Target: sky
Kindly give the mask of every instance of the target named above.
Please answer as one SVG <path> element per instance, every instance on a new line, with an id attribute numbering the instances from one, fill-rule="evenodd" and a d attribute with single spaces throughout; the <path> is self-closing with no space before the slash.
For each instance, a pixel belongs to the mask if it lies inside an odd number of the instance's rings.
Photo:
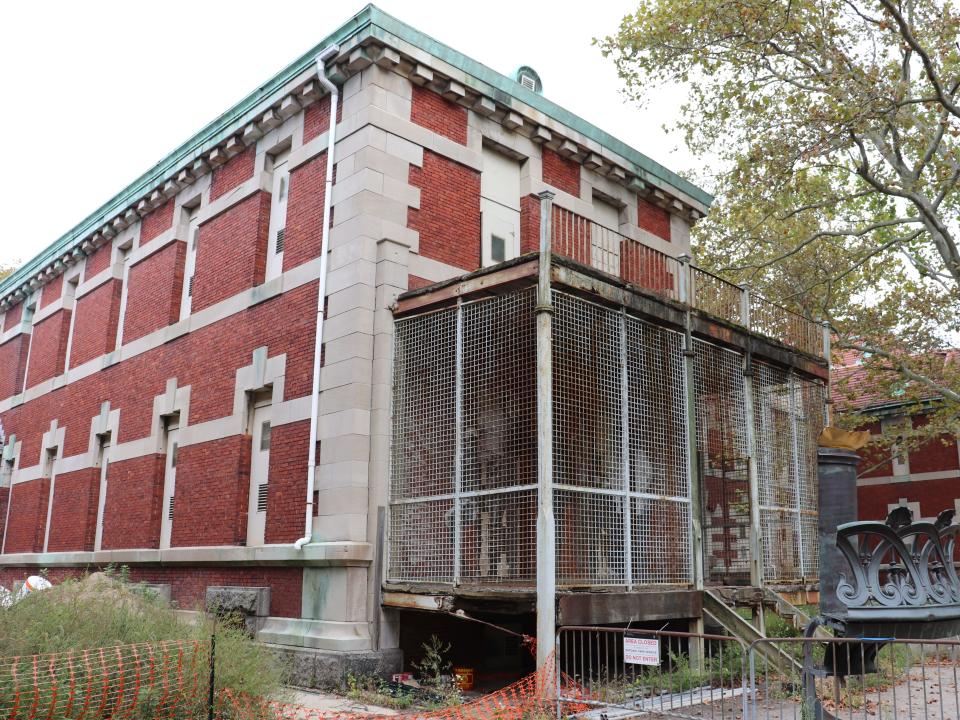
<path id="1" fill-rule="evenodd" d="M 15 3 L 5 8 L 0 35 L 0 72 L 5 100 L 0 104 L 0 134 L 3 138 L 5 167 L 0 176 L 0 265 L 25 263 L 215 117 L 317 43 L 366 4 L 358 0 L 335 2 L 172 0 L 157 3 L 103 1 Z M 379 0 L 381 9 L 505 75 L 524 63 L 540 73 L 546 96 L 675 171 L 691 170 L 695 162 L 676 137 L 666 135 L 661 128 L 674 117 L 682 97 L 675 89 L 658 94 L 656 103 L 642 109 L 623 100 L 615 68 L 590 41 L 615 32 L 623 15 L 633 10 L 630 0 L 593 0 L 573 14 L 574 4 L 487 0 L 470 6 L 482 11 L 462 14 L 449 2 Z"/>

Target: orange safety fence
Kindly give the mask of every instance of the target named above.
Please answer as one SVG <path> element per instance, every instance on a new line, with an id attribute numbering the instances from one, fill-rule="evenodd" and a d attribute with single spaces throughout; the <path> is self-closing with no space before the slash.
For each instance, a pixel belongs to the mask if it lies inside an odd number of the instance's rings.
<path id="1" fill-rule="evenodd" d="M 545 716 L 554 718 L 556 711 L 557 685 L 555 679 L 555 663 L 552 656 L 545 667 L 499 690 L 465 703 L 430 711 L 409 710 L 393 715 L 382 715 L 344 710 L 322 710 L 299 705 L 272 701 L 268 702 L 244 696 L 236 696 L 227 691 L 218 695 L 216 717 L 233 720 L 398 720 L 398 715 L 406 720 L 519 720 Z M 580 697 L 580 689 L 566 676 L 562 675 L 562 698 Z M 574 701 L 564 701 L 561 711 L 563 717 L 587 710 L 587 705 Z"/>
<path id="2" fill-rule="evenodd" d="M 0 718 L 7 720 L 181 720 L 207 718 L 209 711 L 209 645 L 193 641 L 173 641 L 0 659 Z M 518 720 L 556 712 L 557 689 L 565 699 L 583 697 L 579 687 L 563 674 L 559 689 L 552 657 L 545 667 L 500 690 L 463 704 L 430 711 L 406 710 L 399 715 L 420 720 Z M 324 710 L 239 694 L 223 687 L 215 693 L 213 717 L 219 720 L 374 720 L 388 717 L 365 712 Z M 563 715 L 581 712 L 587 706 L 575 701 L 564 701 Z"/>
<path id="3" fill-rule="evenodd" d="M 204 672 L 209 666 L 209 647 L 203 643 L 190 641 L 168 641 L 0 659 L 0 718 L 7 720 L 100 720 L 106 718 L 133 720 L 164 718 L 171 720 L 205 717 L 208 687 L 204 680 Z"/>

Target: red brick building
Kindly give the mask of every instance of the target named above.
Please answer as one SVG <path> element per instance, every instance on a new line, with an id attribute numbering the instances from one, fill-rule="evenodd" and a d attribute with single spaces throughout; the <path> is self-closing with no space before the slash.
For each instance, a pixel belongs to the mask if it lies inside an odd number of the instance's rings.
<path id="1" fill-rule="evenodd" d="M 864 452 L 858 474 L 858 510 L 860 518 L 866 520 L 881 520 L 895 507 L 903 505 L 912 509 L 915 519 L 933 519 L 944 509 L 954 509 L 960 514 L 960 447 L 955 436 L 940 435 L 919 443 L 907 443 L 900 452 L 895 444 L 892 449 L 869 448 Z M 863 368 L 858 353 L 847 353 L 832 374 L 838 412 L 867 414 L 875 419 L 861 427 L 876 436 L 924 427 L 928 421 L 928 412 L 937 399 L 934 395 L 906 404 L 902 397 L 879 391 Z M 956 362 L 956 351 L 950 351 L 944 355 L 944 362 Z"/>
<path id="2" fill-rule="evenodd" d="M 503 76 L 370 6 L 190 139 L 0 284 L 0 418 L 7 433 L 0 478 L 0 584 L 8 586 L 43 567 L 55 580 L 110 563 L 130 566 L 132 579 L 153 583 L 188 611 L 228 597 L 255 619 L 260 640 L 328 654 L 324 671 L 347 658 L 396 662 L 401 614 L 382 607 L 383 580 L 393 571 L 384 545 L 403 531 L 404 572 L 418 580 L 445 549 L 454 520 L 439 510 L 433 528 L 384 529 L 390 509 L 391 423 L 396 299 L 428 285 L 444 296 L 482 292 L 491 279 L 473 273 L 494 266 L 505 288 L 530 279 L 541 234 L 541 212 L 550 210 L 558 254 L 590 268 L 576 282 L 609 285 L 611 293 L 647 293 L 630 301 L 670 329 L 637 324 L 634 337 L 664 343 L 644 418 L 676 405 L 657 437 L 636 448 L 636 487 L 664 484 L 657 463 L 671 463 L 671 487 L 617 500 L 617 512 L 654 512 L 642 503 L 668 495 L 671 543 L 674 570 L 658 571 L 660 553 L 647 543 L 625 552 L 638 575 L 684 585 L 683 611 L 666 609 L 666 617 L 699 618 L 695 589 L 703 564 L 719 564 L 718 577 L 771 578 L 806 581 L 815 576 L 815 493 L 793 491 L 814 481 L 815 449 L 803 436 L 750 462 L 749 426 L 764 430 L 769 441 L 790 439 L 775 428 L 800 414 L 813 439 L 822 416 L 821 328 L 777 319 L 783 308 L 764 304 L 758 331 L 749 321 L 750 294 L 700 271 L 696 294 L 688 277 L 689 228 L 712 201 L 702 190 L 545 98 L 533 70 Z M 690 512 L 695 472 L 724 479 L 706 503 L 717 529 L 706 534 L 708 562 L 690 553 L 700 512 Z M 473 565 L 488 580 L 507 578 L 521 547 L 495 552 L 481 540 Z M 687 458 L 697 440 L 686 437 L 695 410 L 683 388 L 694 375 L 707 387 L 695 411 L 703 433 L 700 471 Z M 572 583 L 602 568 L 578 540 L 561 549 Z M 492 410 L 483 403 L 461 441 L 489 451 Z M 466 519 L 478 539 L 524 515 L 481 510 Z M 765 482 L 764 509 L 728 517 L 757 482 Z M 744 556 L 749 534 L 766 533 L 766 558 Z M 803 337 L 777 337 L 801 350 L 762 340 L 788 327 L 801 329 Z M 743 406 L 747 383 L 755 385 L 756 424 Z M 413 433 L 422 462 L 437 449 Z M 443 507 L 430 497 L 401 507 Z M 505 369 L 517 353 L 501 347 Z M 529 610 L 529 593 L 512 595 Z M 711 387 L 728 375 L 731 387 Z M 437 419 L 430 432 L 449 430 Z M 429 302 L 414 296 L 407 308 Z"/>

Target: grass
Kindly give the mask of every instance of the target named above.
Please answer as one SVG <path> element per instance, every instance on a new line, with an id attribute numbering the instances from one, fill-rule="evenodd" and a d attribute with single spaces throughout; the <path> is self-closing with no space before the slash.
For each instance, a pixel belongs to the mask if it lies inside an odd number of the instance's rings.
<path id="1" fill-rule="evenodd" d="M 187 718 L 197 714 L 196 703 L 205 703 L 206 692 L 191 692 L 192 688 L 207 688 L 210 636 L 216 633 L 215 685 L 218 690 L 229 690 L 232 694 L 275 698 L 281 691 L 286 670 L 271 651 L 253 641 L 239 621 L 221 620 L 216 625 L 202 614 L 188 621 L 143 586 L 131 585 L 122 571 L 65 581 L 48 590 L 32 593 L 9 608 L 0 609 L 0 658 L 107 648 L 130 644 L 181 641 L 200 644 L 201 654 L 187 654 L 184 664 L 156 669 L 158 682 L 139 684 L 132 656 L 128 656 L 125 665 L 135 671 L 125 691 L 125 702 L 132 705 L 129 715 L 124 707 L 123 716 L 145 720 L 153 717 L 161 699 L 183 701 L 178 713 Z M 87 679 L 103 685 L 103 672 L 96 662 L 90 667 L 69 667 L 62 661 L 50 664 L 41 676 L 45 681 L 37 685 L 21 674 L 15 682 L 12 663 L 0 659 L 0 717 L 5 717 L 16 698 L 28 690 L 42 708 L 53 707 L 48 720 L 68 718 L 68 693 L 60 692 L 54 697 L 54 687 L 83 686 Z M 115 651 L 103 655 L 105 666 L 114 667 Z M 102 712 L 111 711 L 109 704 Z"/>

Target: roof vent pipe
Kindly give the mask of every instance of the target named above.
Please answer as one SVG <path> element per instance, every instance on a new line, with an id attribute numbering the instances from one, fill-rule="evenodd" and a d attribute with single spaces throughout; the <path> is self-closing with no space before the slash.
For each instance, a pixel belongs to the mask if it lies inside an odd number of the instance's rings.
<path id="1" fill-rule="evenodd" d="M 333 44 L 321 51 L 315 59 L 319 82 L 330 93 L 330 104 L 324 202 L 317 305 L 309 436 L 307 485 L 304 536 L 294 543 L 294 548 L 299 551 L 312 539 L 315 481 L 317 460 L 316 454 L 320 384 L 320 369 L 322 346 L 328 258 L 335 142 L 339 91 L 338 86 L 326 77 L 325 64 L 339 52 L 339 45 Z"/>

